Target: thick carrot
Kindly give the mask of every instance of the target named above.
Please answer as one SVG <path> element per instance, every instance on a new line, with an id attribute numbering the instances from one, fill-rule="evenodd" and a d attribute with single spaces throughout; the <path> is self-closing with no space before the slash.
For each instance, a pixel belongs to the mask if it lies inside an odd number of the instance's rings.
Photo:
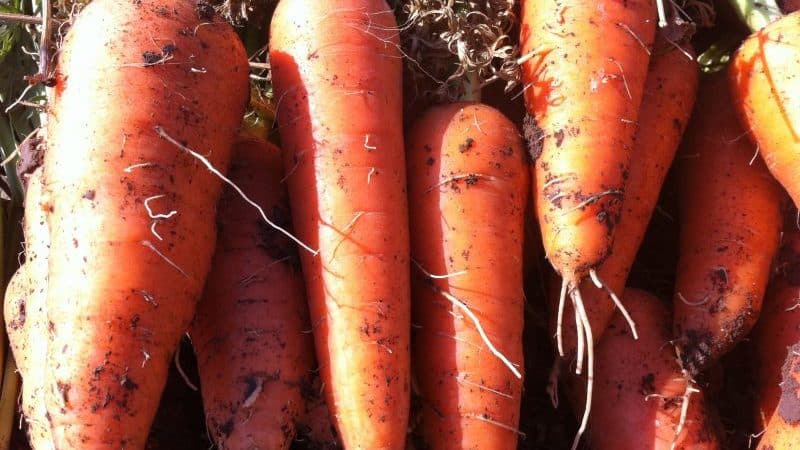
<path id="1" fill-rule="evenodd" d="M 800 342 L 800 310 L 798 298 L 800 291 L 800 233 L 794 224 L 796 217 L 792 214 L 785 223 L 781 246 L 775 264 L 775 275 L 769 285 L 760 318 L 751 335 L 752 349 L 752 364 L 754 383 L 756 432 L 761 431 L 772 418 L 781 395 L 781 368 L 786 358 L 790 355 L 789 350 L 795 343 Z"/>
<path id="2" fill-rule="evenodd" d="M 408 145 L 408 176 L 412 245 L 412 255 L 419 268 L 413 283 L 414 365 L 422 403 L 422 439 L 430 449 L 507 449 L 516 447 L 522 386 L 523 277 L 522 267 L 525 208 L 529 197 L 529 175 L 520 135 L 513 123 L 495 109 L 478 103 L 455 103 L 433 108 L 421 117 L 411 130 Z"/>
<path id="3" fill-rule="evenodd" d="M 632 340 L 625 320 L 620 313 L 615 316 L 597 349 L 597 370 L 595 408 L 590 422 L 592 431 L 590 435 L 591 448 L 595 450 L 666 450 L 679 449 L 708 450 L 721 448 L 720 430 L 703 396 L 682 373 L 673 347 L 670 343 L 670 314 L 668 308 L 657 298 L 643 291 L 628 289 L 625 293 L 626 305 L 631 315 L 641 329 L 639 341 Z"/>
<path id="4" fill-rule="evenodd" d="M 522 69 L 526 106 L 532 120 L 527 123 L 525 132 L 535 164 L 533 190 L 534 202 L 547 258 L 562 278 L 558 317 L 562 318 L 565 299 L 568 295 L 575 306 L 578 336 L 576 373 L 583 372 L 583 342 L 587 343 L 587 368 L 591 385 L 593 364 L 592 356 L 594 341 L 578 285 L 591 274 L 597 284 L 605 286 L 595 270 L 610 254 L 620 214 L 628 176 L 630 157 L 655 29 L 656 9 L 653 0 L 601 0 L 590 5 L 578 0 L 524 0 L 521 12 L 521 45 L 524 63 Z M 577 447 L 580 436 L 585 428 L 591 405 L 590 385 L 585 414 L 573 446 Z M 563 356 L 560 320 L 556 330 L 559 353 Z"/>
<path id="5" fill-rule="evenodd" d="M 42 169 L 39 168 L 32 173 L 29 179 L 25 202 L 24 232 L 25 240 L 25 262 L 10 281 L 5 296 L 4 311 L 10 346 L 13 352 L 22 381 L 21 410 L 27 424 L 28 441 L 34 450 L 53 449 L 53 442 L 45 407 L 45 365 L 47 356 L 48 340 L 42 336 L 42 332 L 47 329 L 47 313 L 46 309 L 48 262 L 48 229 L 45 214 L 42 208 L 43 199 L 42 190 Z"/>
<path id="6" fill-rule="evenodd" d="M 48 127 L 48 148 L 44 161 L 44 190 L 49 199 L 47 215 L 50 243 L 47 311 L 50 340 L 46 368 L 46 404 L 56 449 L 142 449 L 164 388 L 171 357 L 190 322 L 210 266 L 215 240 L 215 206 L 222 188 L 218 178 L 197 161 L 201 159 L 224 172 L 229 164 L 230 150 L 242 117 L 248 93 L 247 56 L 232 27 L 213 16 L 213 10 L 192 0 L 139 0 L 131 2 L 96 0 L 86 7 L 71 28 L 59 55 Z"/>
<path id="7" fill-rule="evenodd" d="M 729 70 L 732 96 L 744 126 L 758 145 L 759 151 L 770 171 L 789 193 L 796 205 L 800 205 L 800 173 L 797 169 L 800 165 L 800 79 L 797 75 L 797 68 L 800 64 L 800 49 L 796 44 L 800 39 L 800 12 L 795 12 L 771 24 L 750 36 L 737 51 Z"/>
<path id="8" fill-rule="evenodd" d="M 761 160 L 755 157 L 756 149 L 744 135 L 732 108 L 724 74 L 718 73 L 704 80 L 678 162 L 678 168 L 681 181 L 679 190 L 680 240 L 674 303 L 674 331 L 684 367 L 692 377 L 704 370 L 748 334 L 758 317 L 769 274 L 771 262 L 777 251 L 782 222 L 780 209 L 781 191 Z"/>
<path id="9" fill-rule="evenodd" d="M 396 24 L 391 10 L 383 0 L 282 0 L 271 22 L 270 56 L 285 168 L 297 237 L 319 253 L 301 252 L 318 359 L 328 404 L 345 448 L 378 450 L 404 448 L 409 409 L 410 339 L 409 237 L 402 127 L 402 73 Z"/>
<path id="10" fill-rule="evenodd" d="M 665 52 L 652 55 L 639 116 L 639 125 L 632 153 L 627 188 L 628 194 L 621 213 L 610 255 L 597 267 L 597 273 L 612 292 L 622 292 L 656 204 L 663 183 L 676 152 L 693 107 L 698 81 L 698 66 L 679 49 L 671 45 Z M 584 280 L 579 287 L 583 293 L 586 311 L 595 340 L 599 340 L 616 310 L 613 300 L 605 290 L 593 289 L 588 280 Z M 569 355 L 575 355 L 577 330 L 573 321 L 563 323 L 564 352 Z M 554 289 L 549 297 L 553 317 L 550 323 L 554 332 L 557 322 L 555 315 L 558 304 L 558 292 Z M 564 313 L 567 318 L 575 313 L 571 304 L 566 304 Z M 553 286 L 560 286 L 560 279 Z"/>
<path id="11" fill-rule="evenodd" d="M 219 232 L 212 266 L 191 332 L 196 354 L 207 424 L 216 444 L 223 449 L 252 448 L 287 449 L 294 438 L 296 421 L 305 409 L 303 394 L 310 384 L 313 367 L 313 345 L 302 277 L 294 243 L 263 221 L 258 212 L 232 189 L 226 189 L 221 197 L 217 221 Z M 265 141 L 241 138 L 234 149 L 229 177 L 250 199 L 269 212 L 271 220 L 287 226 L 290 216 L 284 187 L 280 182 L 284 173 L 279 149 Z"/>

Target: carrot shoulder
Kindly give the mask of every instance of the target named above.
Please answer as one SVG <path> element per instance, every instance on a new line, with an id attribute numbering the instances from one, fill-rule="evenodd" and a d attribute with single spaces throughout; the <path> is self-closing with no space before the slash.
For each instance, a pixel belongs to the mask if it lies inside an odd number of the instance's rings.
<path id="1" fill-rule="evenodd" d="M 750 36 L 741 46 L 735 55 L 729 70 L 732 98 L 745 128 L 759 146 L 759 152 L 770 171 L 789 193 L 796 205 L 800 205 L 800 154 L 800 79 L 797 75 L 797 68 L 800 64 L 800 49 L 796 45 L 800 38 L 800 10 L 784 17 Z"/>
<path id="2" fill-rule="evenodd" d="M 329 406 L 346 449 L 404 449 L 410 397 L 410 331 L 409 244 L 405 165 L 402 130 L 402 71 L 397 28 L 391 8 L 382 0 L 313 1 L 285 0 L 279 4 L 271 23 L 270 54 L 285 168 L 296 233 L 301 240 L 318 253 L 301 252 L 318 359 Z"/>
<path id="3" fill-rule="evenodd" d="M 529 194 L 529 174 L 519 133 L 514 124 L 493 108 L 477 103 L 455 103 L 433 108 L 421 117 L 411 130 L 408 145 L 408 162 L 412 255 L 418 266 L 413 281 L 414 362 L 415 374 L 422 400 L 422 438 L 430 449 L 507 449 L 516 447 L 522 387 L 523 276 L 522 271 L 524 214 Z"/>
<path id="4" fill-rule="evenodd" d="M 621 293 L 624 287 L 655 207 L 665 178 L 673 160 L 693 107 L 696 94 L 699 72 L 696 63 L 685 56 L 683 51 L 670 45 L 666 53 L 654 53 L 651 60 L 639 115 L 639 126 L 635 139 L 626 191 L 627 195 L 620 217 L 610 255 L 597 267 L 597 273 L 613 293 Z M 584 280 L 579 287 L 583 293 L 586 311 L 595 339 L 600 339 L 616 308 L 607 291 L 594 288 L 589 280 Z M 576 326 L 572 320 L 563 323 L 564 353 L 573 356 L 576 348 Z M 554 330 L 557 322 L 555 315 L 558 305 L 558 291 L 552 290 L 550 297 L 552 315 L 551 326 Z M 566 304 L 564 317 L 571 317 L 574 312 L 571 304 Z"/>
<path id="5" fill-rule="evenodd" d="M 46 369 L 46 404 L 56 449 L 143 449 L 163 389 L 171 357 L 183 332 L 187 329 L 210 266 L 215 240 L 214 215 L 222 183 L 186 150 L 191 149 L 221 171 L 227 171 L 231 149 L 248 95 L 247 55 L 232 28 L 192 0 L 139 0 L 132 2 L 97 0 L 88 5 L 74 23 L 60 51 L 48 126 L 48 148 L 44 161 L 44 190 L 49 199 L 47 214 L 50 242 L 47 312 L 50 337 Z"/>
<path id="6" fill-rule="evenodd" d="M 704 370 L 748 334 L 759 315 L 772 261 L 777 251 L 782 221 L 780 212 L 781 190 L 760 159 L 754 158 L 757 149 L 746 139 L 731 107 L 728 87 L 722 74 L 715 74 L 702 83 L 696 106 L 679 159 L 680 242 L 674 303 L 674 330 L 684 367 L 693 376 Z"/>
<path id="7" fill-rule="evenodd" d="M 304 391 L 308 390 L 313 368 L 313 346 L 302 277 L 294 244 L 284 235 L 264 222 L 258 212 L 231 188 L 223 191 L 217 218 L 219 231 L 214 259 L 191 331 L 193 345 L 196 351 L 206 419 L 212 437 L 220 448 L 252 448 L 287 449 L 295 436 L 297 421 L 305 409 Z M 269 213 L 271 219 L 287 228 L 290 216 L 284 186 L 280 182 L 284 174 L 279 148 L 264 141 L 240 138 L 234 149 L 229 178 L 252 200 Z"/>

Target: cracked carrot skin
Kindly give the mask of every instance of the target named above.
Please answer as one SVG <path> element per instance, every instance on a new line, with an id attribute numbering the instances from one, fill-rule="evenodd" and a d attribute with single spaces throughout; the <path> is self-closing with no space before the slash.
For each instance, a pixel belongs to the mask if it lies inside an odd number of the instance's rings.
<path id="1" fill-rule="evenodd" d="M 466 314 L 437 290 L 447 292 L 462 301 L 476 316 L 492 344 L 522 371 L 523 291 L 522 263 L 525 209 L 529 195 L 529 171 L 519 133 L 514 124 L 497 110 L 478 103 L 455 103 L 433 108 L 423 115 L 411 130 L 408 141 L 408 164 L 412 257 L 430 274 L 455 274 L 445 279 L 430 279 L 420 270 L 413 277 L 414 356 L 415 374 L 422 400 L 422 439 L 430 449 L 479 449 L 484 450 L 517 448 L 522 383 L 500 359 L 492 354 L 475 325 Z"/>
<path id="2" fill-rule="evenodd" d="M 800 39 L 800 11 L 788 15 L 751 35 L 738 49 L 729 68 L 729 81 L 734 104 L 745 129 L 758 145 L 760 154 L 772 174 L 788 192 L 796 205 L 800 205 L 800 154 L 800 76 L 797 71 L 800 61 L 800 50 L 796 44 Z"/>
<path id="3" fill-rule="evenodd" d="M 278 4 L 271 26 L 270 52 L 284 160 L 295 229 L 299 238 L 319 253 L 301 252 L 316 349 L 328 404 L 345 448 L 375 450 L 404 448 L 410 401 L 410 329 L 409 244 L 405 162 L 402 129 L 402 60 L 399 50 L 397 25 L 390 7 L 382 0 L 311 1 L 284 0 Z"/>
<path id="4" fill-rule="evenodd" d="M 614 293 L 622 292 L 655 207 L 665 178 L 673 160 L 693 107 L 696 94 L 699 73 L 697 64 L 685 56 L 682 49 L 670 45 L 664 53 L 654 52 L 650 64 L 639 115 L 639 125 L 633 148 L 627 188 L 627 198 L 622 210 L 609 257 L 598 266 L 597 273 Z M 589 280 L 584 280 L 580 286 L 594 337 L 599 340 L 617 308 L 604 290 L 596 289 Z M 577 331 L 573 320 L 565 320 L 564 325 L 564 348 L 567 355 L 575 355 Z M 551 310 L 551 329 L 555 332 L 560 280 L 556 280 L 549 295 Z M 565 308 L 564 317 L 573 317 L 573 307 L 569 302 Z"/>
<path id="5" fill-rule="evenodd" d="M 597 372 L 595 405 L 591 421 L 592 432 L 589 439 L 593 450 L 716 450 L 722 448 L 721 433 L 710 405 L 701 392 L 691 393 L 686 419 L 681 432 L 677 434 L 686 388 L 692 385 L 683 374 L 670 341 L 670 312 L 664 303 L 649 293 L 634 289 L 628 289 L 624 292 L 629 313 L 640 327 L 640 338 L 635 341 L 631 338 L 628 325 L 620 313 L 615 315 L 597 348 Z"/>
<path id="6" fill-rule="evenodd" d="M 222 183 L 185 150 L 158 136 L 157 128 L 205 157 L 224 173 L 248 95 L 248 58 L 232 27 L 192 0 L 139 0 L 132 2 L 97 0 L 87 6 L 71 28 L 59 55 L 48 125 L 48 148 L 44 160 L 44 190 L 49 199 L 47 214 L 50 244 L 47 308 L 50 345 L 47 358 L 45 399 L 56 449 L 143 449 L 165 384 L 172 354 L 191 320 L 211 262 L 215 239 L 215 209 Z M 169 218 L 152 219 L 146 207 Z"/>
<path id="7" fill-rule="evenodd" d="M 38 168 L 32 174 L 26 190 L 24 221 L 23 225 L 25 240 L 25 262 L 17 271 L 9 283 L 5 294 L 4 315 L 10 346 L 17 364 L 18 371 L 22 379 L 21 412 L 26 421 L 28 440 L 33 450 L 45 450 L 53 448 L 52 436 L 47 419 L 44 399 L 45 373 L 42 369 L 45 365 L 47 356 L 48 340 L 42 338 L 41 333 L 47 329 L 47 313 L 46 309 L 48 265 L 48 248 L 49 244 L 47 223 L 42 205 L 45 201 L 42 194 L 42 169 Z"/>
<path id="8" fill-rule="evenodd" d="M 535 122 L 525 129 L 535 164 L 533 191 L 535 208 L 547 257 L 558 273 L 574 286 L 609 256 L 619 219 L 629 171 L 630 157 L 649 60 L 649 48 L 654 40 L 656 12 L 654 0 L 601 0 L 590 4 L 575 0 L 523 0 L 521 15 L 521 45 L 523 55 L 531 56 L 522 66 L 526 107 Z"/>
<path id="9" fill-rule="evenodd" d="M 217 220 L 219 232 L 212 266 L 191 331 L 196 353 L 206 419 L 210 433 L 219 448 L 232 449 L 249 448 L 288 449 L 295 436 L 297 421 L 305 410 L 304 392 L 309 390 L 314 365 L 312 336 L 306 332 L 310 326 L 303 282 L 295 245 L 289 238 L 263 221 L 258 211 L 245 201 L 231 188 L 226 188 L 220 200 Z M 281 182 L 283 171 L 280 149 L 264 140 L 240 138 L 234 150 L 229 177 L 251 199 L 263 208 L 272 220 L 288 229 L 290 215 L 285 187 Z"/>
<path id="10" fill-rule="evenodd" d="M 676 166 L 681 181 L 679 187 L 679 223 L 681 228 L 675 290 L 673 327 L 684 368 L 694 377 L 706 369 L 728 351 L 750 332 L 759 315 L 772 261 L 778 249 L 782 221 L 780 208 L 782 195 L 779 185 L 769 173 L 762 160 L 755 158 L 756 148 L 745 136 L 733 110 L 724 73 L 711 75 L 701 83 L 696 106 Z"/>

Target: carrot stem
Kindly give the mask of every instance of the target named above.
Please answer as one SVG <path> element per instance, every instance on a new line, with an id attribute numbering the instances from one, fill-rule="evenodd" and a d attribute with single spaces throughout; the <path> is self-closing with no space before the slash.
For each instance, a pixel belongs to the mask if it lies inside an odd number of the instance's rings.
<path id="1" fill-rule="evenodd" d="M 730 4 L 737 13 L 741 20 L 754 32 L 758 31 L 767 25 L 781 18 L 783 15 L 779 6 L 776 0 L 730 0 Z"/>
<path id="2" fill-rule="evenodd" d="M 14 13 L 0 13 L 0 21 L 10 23 L 17 23 L 32 24 L 37 25 L 42 23 L 42 19 L 39 17 L 30 15 Z"/>
<path id="3" fill-rule="evenodd" d="M 476 72 L 468 72 L 464 84 L 465 91 L 461 99 L 462 101 L 479 102 L 481 101 L 481 83 Z"/>

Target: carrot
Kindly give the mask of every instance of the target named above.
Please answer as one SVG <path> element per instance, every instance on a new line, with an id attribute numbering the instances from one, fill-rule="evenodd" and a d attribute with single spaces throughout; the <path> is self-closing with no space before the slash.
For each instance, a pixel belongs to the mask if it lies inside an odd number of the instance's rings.
<path id="1" fill-rule="evenodd" d="M 143 449 L 167 376 L 171 357 L 190 322 L 210 266 L 215 240 L 214 209 L 222 187 L 217 178 L 197 162 L 198 157 L 224 173 L 229 163 L 230 150 L 243 114 L 248 92 L 247 56 L 233 29 L 216 17 L 206 4 L 188 0 L 138 0 L 134 2 L 95 0 L 85 8 L 71 29 L 60 51 L 48 124 L 48 148 L 44 160 L 44 191 L 49 199 L 47 209 L 50 243 L 47 313 L 50 339 L 46 364 L 45 400 L 56 449 Z"/>
<path id="2" fill-rule="evenodd" d="M 601 0 L 590 5 L 576 0 L 552 1 L 527 0 L 522 2 L 521 17 L 522 78 L 525 86 L 525 105 L 532 118 L 525 131 L 535 164 L 533 197 L 547 259 L 562 278 L 558 318 L 563 317 L 563 305 L 568 294 L 575 306 L 578 336 L 576 373 L 581 373 L 583 368 L 583 348 L 586 342 L 588 383 L 592 382 L 594 338 L 578 285 L 590 275 L 599 286 L 608 287 L 597 275 L 596 268 L 609 256 L 620 215 L 629 169 L 629 162 L 655 29 L 656 9 L 652 0 Z M 591 385 L 584 416 L 573 445 L 575 449 L 586 424 L 591 406 Z M 559 355 L 564 356 L 560 319 L 556 327 Z"/>
<path id="3" fill-rule="evenodd" d="M 597 267 L 596 272 L 612 292 L 622 292 L 655 207 L 663 183 L 676 152 L 693 107 L 698 81 L 698 65 L 686 57 L 680 49 L 670 45 L 666 51 L 652 55 L 639 116 L 639 125 L 632 153 L 627 187 L 628 197 L 624 204 L 616 229 L 617 236 L 613 242 L 609 256 Z M 592 289 L 589 280 L 584 280 L 579 288 L 583 293 L 586 312 L 595 339 L 599 339 L 613 316 L 615 306 L 612 299 L 605 290 Z M 574 338 L 577 332 L 574 322 L 566 321 L 563 336 L 565 354 L 574 355 L 576 342 Z M 555 314 L 558 304 L 558 292 L 550 296 L 551 311 Z M 575 312 L 571 304 L 567 304 L 563 314 L 568 317 Z M 554 331 L 557 322 L 554 316 L 550 323 Z M 561 285 L 559 280 L 553 286 Z"/>
<path id="4" fill-rule="evenodd" d="M 5 294 L 4 313 L 10 344 L 22 380 L 21 409 L 27 424 L 28 439 L 33 449 L 40 450 L 53 448 L 52 437 L 47 419 L 45 405 L 45 381 L 43 368 L 46 363 L 48 340 L 42 337 L 42 331 L 47 329 L 47 313 L 46 309 L 48 262 L 48 229 L 44 212 L 42 208 L 43 199 L 42 190 L 42 169 L 38 168 L 32 173 L 29 180 L 25 202 L 24 232 L 25 240 L 25 262 L 10 281 Z"/>
<path id="5" fill-rule="evenodd" d="M 693 377 L 704 370 L 748 334 L 758 318 L 772 260 L 777 251 L 782 220 L 780 211 L 781 191 L 761 160 L 755 158 L 756 148 L 746 139 L 732 109 L 724 74 L 718 73 L 703 81 L 678 168 L 681 181 L 679 193 L 680 233 L 679 255 L 674 303 L 674 330 L 683 366 Z"/>
<path id="6" fill-rule="evenodd" d="M 295 423 L 304 410 L 304 391 L 309 385 L 313 368 L 313 344 L 311 335 L 305 332 L 310 327 L 301 274 L 294 244 L 285 236 L 262 221 L 258 213 L 232 189 L 227 189 L 219 200 L 217 248 L 192 328 L 192 341 L 196 352 L 206 419 L 211 435 L 220 449 L 252 448 L 287 449 L 295 437 Z M 280 182 L 283 172 L 280 149 L 264 141 L 253 139 L 240 139 L 234 149 L 229 178 L 252 200 L 271 213 L 272 219 L 287 223 L 290 217 L 284 187 Z"/>
<path id="7" fill-rule="evenodd" d="M 800 233 L 794 225 L 795 216 L 791 216 L 791 224 L 786 220 L 780 249 L 776 259 L 774 276 L 769 285 L 759 320 L 753 331 L 751 338 L 753 348 L 752 355 L 752 363 L 754 383 L 757 431 L 763 429 L 773 416 L 781 395 L 781 368 L 789 354 L 789 348 L 800 340 L 800 309 L 798 305 L 798 294 L 800 290 Z"/>
<path id="8" fill-rule="evenodd" d="M 314 450 L 333 450 L 341 448 L 328 406 L 325 402 L 323 390 L 319 378 L 316 373 L 311 382 L 311 389 L 305 393 L 305 410 L 297 426 L 297 436 L 292 448 Z"/>
<path id="9" fill-rule="evenodd" d="M 283 0 L 278 6 L 271 22 L 270 57 L 281 140 L 294 224 L 298 237 L 315 252 L 301 252 L 317 353 L 328 404 L 345 448 L 378 450 L 404 448 L 409 409 L 410 345 L 410 271 L 407 202 L 402 129 L 402 74 L 396 23 L 391 10 L 383 0 L 327 0 L 321 1 Z"/>
<path id="10" fill-rule="evenodd" d="M 628 288 L 625 292 L 626 305 L 631 315 L 641 329 L 639 340 L 632 341 L 623 315 L 617 314 L 611 322 L 608 331 L 599 342 L 597 350 L 597 390 L 594 411 L 590 424 L 593 431 L 590 435 L 591 448 L 595 450 L 626 450 L 721 449 L 720 430 L 703 396 L 682 373 L 673 347 L 670 343 L 670 312 L 658 298 L 643 291 Z"/>
<path id="11" fill-rule="evenodd" d="M 422 439 L 430 449 L 459 448 L 502 449 L 516 447 L 522 386 L 523 277 L 522 268 L 525 207 L 528 199 L 529 177 L 520 135 L 514 124 L 498 111 L 482 104 L 461 102 L 435 107 L 420 118 L 410 132 L 408 143 L 409 196 L 413 258 L 419 269 L 413 284 L 414 363 L 422 404 Z"/>
<path id="12" fill-rule="evenodd" d="M 786 450 L 794 450 L 800 448 L 800 343 L 796 342 L 787 348 L 785 361 L 781 369 L 780 398 L 777 407 L 768 424 L 758 444 L 757 450 L 771 450 L 775 449 Z"/>
<path id="13" fill-rule="evenodd" d="M 729 70 L 731 90 L 736 108 L 745 128 L 758 145 L 759 152 L 770 171 L 789 193 L 796 205 L 800 205 L 800 173 L 796 169 L 800 164 L 800 82 L 796 70 L 800 62 L 800 51 L 795 44 L 800 40 L 800 12 L 795 12 L 771 24 L 750 36 L 737 51 Z"/>

